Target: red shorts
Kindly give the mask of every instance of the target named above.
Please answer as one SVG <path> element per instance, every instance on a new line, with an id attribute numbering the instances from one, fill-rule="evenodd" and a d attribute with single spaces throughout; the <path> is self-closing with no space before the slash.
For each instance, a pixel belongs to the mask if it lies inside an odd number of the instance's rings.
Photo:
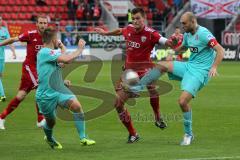
<path id="1" fill-rule="evenodd" d="M 37 74 L 36 66 L 32 66 L 25 64 L 23 64 L 22 67 L 22 74 L 21 81 L 20 85 L 19 90 L 23 90 L 27 92 L 29 92 L 34 89 L 36 89 L 38 85 L 38 81 Z"/>

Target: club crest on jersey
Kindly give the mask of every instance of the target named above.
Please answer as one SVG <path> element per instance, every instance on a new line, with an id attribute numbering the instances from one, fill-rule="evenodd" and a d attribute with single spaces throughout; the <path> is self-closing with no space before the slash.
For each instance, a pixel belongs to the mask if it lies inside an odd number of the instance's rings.
<path id="1" fill-rule="evenodd" d="M 145 42 L 147 38 L 146 36 L 142 36 L 141 39 L 142 42 Z"/>

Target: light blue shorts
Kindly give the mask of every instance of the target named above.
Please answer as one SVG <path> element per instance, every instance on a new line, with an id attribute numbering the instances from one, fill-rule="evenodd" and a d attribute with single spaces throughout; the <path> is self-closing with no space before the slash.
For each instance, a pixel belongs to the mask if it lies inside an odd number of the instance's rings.
<path id="1" fill-rule="evenodd" d="M 5 60 L 4 59 L 0 59 L 0 73 L 3 73 L 5 64 Z"/>
<path id="2" fill-rule="evenodd" d="M 189 71 L 187 66 L 187 62 L 173 61 L 173 72 L 168 74 L 170 80 L 177 80 L 181 81 L 181 90 L 185 91 L 189 93 L 194 97 L 195 97 L 197 93 L 204 85 L 196 76 Z"/>
<path id="3" fill-rule="evenodd" d="M 54 98 L 49 99 L 47 98 L 36 97 L 36 100 L 39 108 L 39 112 L 43 114 L 45 118 L 46 117 L 52 119 L 54 119 L 56 116 L 56 107 L 59 106 L 64 107 L 62 108 L 67 108 L 67 103 L 69 100 L 76 99 L 76 96 L 71 94 L 67 94 L 59 93 L 57 94 L 59 95 Z"/>

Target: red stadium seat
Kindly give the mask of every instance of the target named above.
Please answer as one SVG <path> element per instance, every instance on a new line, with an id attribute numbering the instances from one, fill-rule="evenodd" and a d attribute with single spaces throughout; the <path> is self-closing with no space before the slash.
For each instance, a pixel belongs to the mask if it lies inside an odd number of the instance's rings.
<path id="1" fill-rule="evenodd" d="M 5 7 L 5 12 L 12 12 L 12 7 L 8 6 Z"/>
<path id="2" fill-rule="evenodd" d="M 60 0 L 59 4 L 62 5 L 66 5 L 66 2 L 68 1 L 64 0 Z"/>
<path id="3" fill-rule="evenodd" d="M 21 6 L 20 8 L 20 12 L 24 12 L 24 13 L 28 11 L 26 6 Z"/>
<path id="4" fill-rule="evenodd" d="M 29 0 L 29 5 L 36 5 L 36 0 Z"/>
<path id="5" fill-rule="evenodd" d="M 27 20 L 30 20 L 32 16 L 32 14 L 30 13 L 26 13 L 25 15 Z"/>
<path id="6" fill-rule="evenodd" d="M 144 6 L 148 7 L 149 1 L 150 0 L 142 0 L 142 2 L 141 2 L 143 6 Z"/>
<path id="7" fill-rule="evenodd" d="M 17 13 L 11 13 L 11 19 L 13 20 L 17 20 L 18 18 L 18 17 Z"/>
<path id="8" fill-rule="evenodd" d="M 28 6 L 27 8 L 27 12 L 34 12 L 34 7 L 32 6 Z"/>
<path id="9" fill-rule="evenodd" d="M 67 20 L 68 18 L 68 14 L 64 13 L 62 15 L 62 19 Z"/>
<path id="10" fill-rule="evenodd" d="M 9 13 L 4 13 L 3 15 L 2 13 L 2 17 L 4 20 L 8 20 L 12 18 L 11 17 Z"/>
<path id="11" fill-rule="evenodd" d="M 67 25 L 67 21 L 63 20 L 60 21 L 60 26 L 66 26 Z"/>
<path id="12" fill-rule="evenodd" d="M 48 13 L 49 11 L 49 7 L 48 6 L 44 6 L 43 8 L 42 6 L 42 10 L 44 13 Z"/>
<path id="13" fill-rule="evenodd" d="M 22 0 L 21 3 L 23 5 L 29 5 L 29 1 L 27 0 Z"/>
<path id="14" fill-rule="evenodd" d="M 0 5 L 7 5 L 8 4 L 8 0 L 0 0 Z"/>
<path id="15" fill-rule="evenodd" d="M 43 13 L 43 7 L 37 6 L 36 8 L 35 6 L 35 11 L 38 13 Z"/>
<path id="16" fill-rule="evenodd" d="M 20 11 L 20 10 L 19 6 L 16 6 L 16 5 L 12 7 L 12 11 L 16 13 Z"/>
<path id="17" fill-rule="evenodd" d="M 15 0 L 10 0 L 8 3 L 8 5 L 12 5 L 10 6 L 15 5 Z"/>
<path id="18" fill-rule="evenodd" d="M 64 7 L 62 6 L 58 6 L 57 9 L 58 14 L 59 13 L 63 13 L 64 11 Z"/>
<path id="19" fill-rule="evenodd" d="M 0 12 L 5 12 L 5 7 L 4 6 L 0 6 Z"/>
<path id="20" fill-rule="evenodd" d="M 49 11 L 52 13 L 56 12 L 57 10 L 55 6 L 51 6 Z"/>
<path id="21" fill-rule="evenodd" d="M 16 0 L 15 4 L 18 5 L 22 5 L 22 0 Z"/>
<path id="22" fill-rule="evenodd" d="M 19 13 L 18 16 L 20 20 L 25 20 L 26 18 L 25 14 L 23 13 Z"/>

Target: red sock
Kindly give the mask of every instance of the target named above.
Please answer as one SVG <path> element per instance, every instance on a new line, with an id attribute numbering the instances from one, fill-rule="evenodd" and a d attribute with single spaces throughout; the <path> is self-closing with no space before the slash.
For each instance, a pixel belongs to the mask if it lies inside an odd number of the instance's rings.
<path id="1" fill-rule="evenodd" d="M 152 96 L 154 97 L 150 97 L 150 103 L 152 107 L 154 114 L 156 122 L 157 121 L 161 120 L 160 119 L 160 109 L 159 100 L 159 96 Z"/>
<path id="2" fill-rule="evenodd" d="M 39 109 L 37 104 L 36 102 L 36 106 L 37 116 L 38 117 L 37 121 L 40 122 L 44 119 L 44 117 L 39 111 Z"/>
<path id="3" fill-rule="evenodd" d="M 18 107 L 21 102 L 22 101 L 18 100 L 15 96 L 15 98 L 11 100 L 11 101 L 8 105 L 6 109 L 5 107 L 5 110 L 1 113 L 0 117 L 1 119 L 5 119 L 8 115 Z"/>
<path id="4" fill-rule="evenodd" d="M 129 133 L 129 134 L 134 136 L 136 135 L 136 131 L 133 127 L 132 121 L 129 113 L 126 108 L 123 112 L 117 114 L 119 114 L 119 117 L 122 122 L 127 129 Z"/>

